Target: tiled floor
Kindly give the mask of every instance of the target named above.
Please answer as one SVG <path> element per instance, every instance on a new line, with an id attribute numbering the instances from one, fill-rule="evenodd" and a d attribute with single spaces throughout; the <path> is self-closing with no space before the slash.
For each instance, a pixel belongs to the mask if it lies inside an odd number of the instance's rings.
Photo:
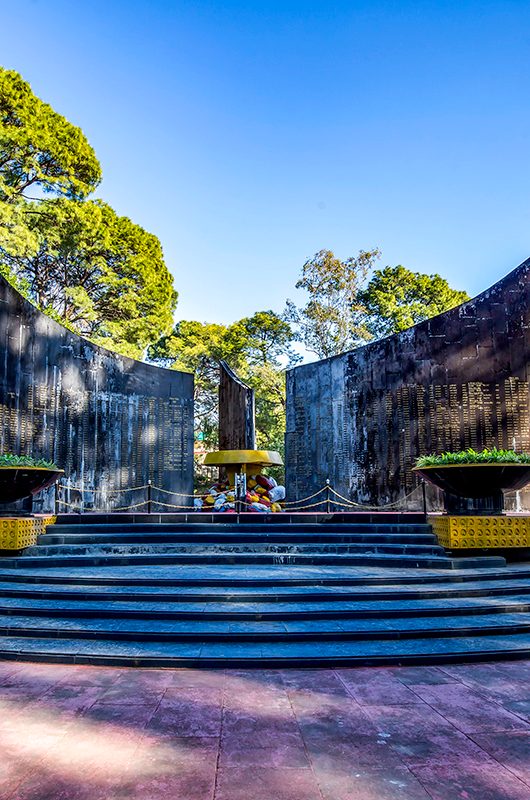
<path id="1" fill-rule="evenodd" d="M 295 671 L 140 670 L 30 664 L 0 663 L 0 800 L 298 800 L 530 800 L 530 661 L 480 665 Z"/>

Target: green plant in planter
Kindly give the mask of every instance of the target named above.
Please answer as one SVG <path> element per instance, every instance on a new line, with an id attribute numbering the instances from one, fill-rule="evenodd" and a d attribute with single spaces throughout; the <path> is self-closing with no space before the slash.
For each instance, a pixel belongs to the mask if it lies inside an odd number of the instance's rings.
<path id="1" fill-rule="evenodd" d="M 42 459 L 36 459 L 26 456 L 19 456 L 9 453 L 0 455 L 0 467 L 33 467 L 51 469 L 57 470 L 59 468 L 53 462 Z"/>
<path id="2" fill-rule="evenodd" d="M 434 466 L 466 465 L 481 464 L 530 464 L 530 453 L 520 452 L 498 449 L 494 448 L 477 451 L 471 448 L 461 451 L 421 456 L 417 459 L 415 466 L 419 468 Z"/>

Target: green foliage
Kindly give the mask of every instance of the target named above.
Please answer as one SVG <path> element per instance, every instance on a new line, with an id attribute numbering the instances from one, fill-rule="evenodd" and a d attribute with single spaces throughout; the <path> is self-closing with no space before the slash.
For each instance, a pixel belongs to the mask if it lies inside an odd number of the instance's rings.
<path id="1" fill-rule="evenodd" d="M 301 278 L 295 286 L 306 291 L 309 296 L 306 306 L 298 307 L 291 301 L 287 301 L 286 318 L 295 324 L 300 339 L 309 350 L 324 358 L 335 355 L 361 345 L 367 341 L 401 331 L 470 299 L 466 292 L 453 289 L 439 274 L 429 275 L 413 272 L 400 265 L 372 271 L 376 260 L 380 257 L 380 250 L 374 249 L 370 251 L 360 251 L 357 256 L 341 261 L 330 250 L 321 250 L 303 265 Z"/>
<path id="2" fill-rule="evenodd" d="M 259 447 L 283 451 L 283 436 L 285 424 L 284 370 L 299 360 L 291 346 L 294 336 L 291 326 L 280 316 L 269 310 L 260 312 L 227 326 L 193 321 L 180 321 L 171 333 L 148 349 L 149 358 L 160 365 L 195 373 L 195 427 L 206 449 L 215 449 L 217 445 L 219 360 L 224 359 L 255 392 L 257 441 Z"/>
<path id="3" fill-rule="evenodd" d="M 227 325 L 182 320 L 177 323 L 174 330 L 149 348 L 148 353 L 149 359 L 158 365 L 188 372 L 194 373 L 194 415 L 196 432 L 201 434 L 206 449 L 215 449 L 218 441 L 217 428 L 217 406 L 218 362 L 224 357 L 231 365 L 240 363 L 241 348 L 235 338 L 229 335 Z"/>
<path id="4" fill-rule="evenodd" d="M 9 201 L 31 188 L 79 199 L 93 191 L 101 179 L 101 169 L 94 152 L 80 128 L 76 127 L 33 94 L 30 85 L 16 72 L 0 68 L 0 200 Z"/>
<path id="5" fill-rule="evenodd" d="M 60 198 L 41 204 L 28 204 L 27 227 L 38 243 L 37 251 L 31 255 L 14 254 L 0 248 L 0 259 L 19 282 L 23 282 L 27 295 L 46 313 L 95 343 L 132 357 L 141 358 L 145 348 L 171 328 L 176 295 L 172 287 L 172 278 L 165 265 L 159 239 L 125 217 L 119 217 L 111 207 L 101 201 L 79 201 Z"/>
<path id="6" fill-rule="evenodd" d="M 0 68 L 0 273 L 25 296 L 51 317 L 97 344 L 135 358 L 141 358 L 147 346 L 171 329 L 177 296 L 173 289 L 172 278 L 165 265 L 159 239 L 125 217 L 120 217 L 103 201 L 85 201 L 86 196 L 95 189 L 101 178 L 100 165 L 83 132 L 34 95 L 29 85 L 15 72 Z M 38 202 L 30 202 L 26 194 L 30 187 Z"/>
<path id="7" fill-rule="evenodd" d="M 443 453 L 439 455 L 430 455 L 422 456 L 417 459 L 416 466 L 420 468 L 434 466 L 476 464 L 530 464 L 530 454 L 523 452 L 519 453 L 513 450 L 504 450 L 495 448 L 487 449 L 478 452 L 469 447 L 467 450 Z"/>
<path id="8" fill-rule="evenodd" d="M 19 456 L 10 453 L 0 454 L 0 467 L 38 467 L 50 469 L 58 469 L 57 465 L 52 462 L 41 459 L 36 459 L 25 456 Z"/>
<path id="9" fill-rule="evenodd" d="M 288 319 L 297 325 L 300 337 L 307 349 L 324 358 L 349 350 L 370 338 L 365 322 L 364 308 L 359 301 L 359 292 L 380 253 L 378 249 L 368 251 L 360 251 L 358 255 L 341 262 L 330 250 L 322 250 L 317 253 L 303 265 L 301 277 L 295 286 L 308 292 L 309 299 L 305 306 L 298 309 L 292 301 L 288 301 Z"/>
<path id="10" fill-rule="evenodd" d="M 366 327 L 371 335 L 378 338 L 404 330 L 420 322 L 450 309 L 468 300 L 469 296 L 466 292 L 452 289 L 446 280 L 437 274 L 429 275 L 413 272 L 400 265 L 393 267 L 387 267 L 382 270 L 376 270 L 364 290 L 359 293 L 358 300 L 365 307 L 366 319 Z"/>

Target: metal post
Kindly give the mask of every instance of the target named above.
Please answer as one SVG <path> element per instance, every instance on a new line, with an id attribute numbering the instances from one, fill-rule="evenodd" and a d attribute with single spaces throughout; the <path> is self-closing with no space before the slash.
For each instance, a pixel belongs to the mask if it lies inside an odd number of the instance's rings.
<path id="1" fill-rule="evenodd" d="M 330 482 L 329 478 L 327 479 L 326 480 L 326 511 L 328 515 L 331 513 L 330 502 Z"/>
<path id="2" fill-rule="evenodd" d="M 57 480 L 54 485 L 54 515 L 57 516 L 59 512 L 59 484 Z"/>
<path id="3" fill-rule="evenodd" d="M 149 479 L 147 483 L 147 513 L 151 515 L 152 499 L 152 481 Z"/>
<path id="4" fill-rule="evenodd" d="M 237 516 L 237 523 L 240 523 L 240 514 L 242 510 L 244 499 L 246 495 L 246 473 L 240 472 L 242 473 L 234 473 L 235 508 Z"/>
<path id="5" fill-rule="evenodd" d="M 427 505 L 426 494 L 425 481 L 423 478 L 421 482 L 422 488 L 423 509 L 423 511 L 426 518 L 427 516 Z"/>

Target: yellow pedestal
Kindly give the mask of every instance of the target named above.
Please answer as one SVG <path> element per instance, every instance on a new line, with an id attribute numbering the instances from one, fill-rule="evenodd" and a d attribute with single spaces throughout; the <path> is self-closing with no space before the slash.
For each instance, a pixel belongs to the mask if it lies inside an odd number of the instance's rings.
<path id="1" fill-rule="evenodd" d="M 485 548 L 494 549 L 521 548 L 530 547 L 530 517 L 508 516 L 470 516 L 430 515 L 427 520 L 431 525 L 440 545 L 448 549 L 467 548 Z"/>
<path id="2" fill-rule="evenodd" d="M 208 466 L 214 466 L 225 467 L 230 484 L 234 485 L 234 477 L 236 473 L 252 474 L 267 466 L 282 466 L 283 462 L 279 453 L 275 451 L 259 450 L 226 450 L 212 452 L 207 454 L 204 460 L 204 464 Z"/>
<path id="3" fill-rule="evenodd" d="M 41 517 L 0 517 L 0 550 L 19 550 L 37 544 L 37 536 L 44 533 L 47 525 L 55 523 L 56 518 L 53 516 L 43 516 Z"/>

